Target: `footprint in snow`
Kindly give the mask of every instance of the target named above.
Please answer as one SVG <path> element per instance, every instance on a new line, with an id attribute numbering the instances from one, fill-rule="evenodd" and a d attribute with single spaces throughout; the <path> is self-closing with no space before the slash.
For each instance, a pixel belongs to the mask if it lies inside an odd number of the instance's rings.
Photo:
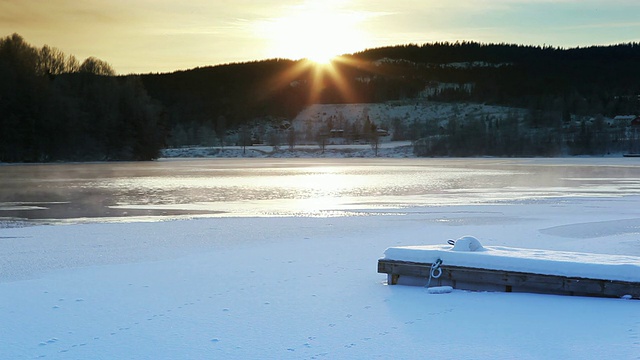
<path id="1" fill-rule="evenodd" d="M 141 324 L 137 321 L 129 324 L 131 326 L 123 326 L 116 328 L 118 329 L 109 333 L 110 336 L 114 336 L 121 332 L 126 331 L 132 329 L 132 326 Z M 60 352 L 68 352 L 68 351 L 78 347 L 86 346 L 88 342 L 85 342 L 72 345 L 69 348 L 61 350 Z M 176 309 L 170 309 L 166 310 L 166 313 L 170 313 L 173 310 L 182 309 L 184 305 L 186 307 L 190 306 L 195 305 L 195 302 L 188 302 L 183 304 L 183 306 L 177 306 Z M 52 338 L 44 342 L 41 342 L 37 345 L 42 346 L 46 346 L 46 345 L 55 343 L 59 340 L 56 338 Z M 160 314 L 156 314 L 149 317 L 145 320 L 149 321 L 153 320 L 157 318 L 161 318 L 166 315 L 162 313 Z M 74 302 L 81 302 L 86 301 L 82 298 L 77 298 Z M 220 339 L 215 338 L 210 341 L 213 343 L 217 343 Z M 95 336 L 91 338 L 94 340 L 99 340 L 102 338 L 98 336 Z M 224 312 L 228 312 L 231 310 L 229 308 L 225 308 L 221 310 Z M 52 307 L 55 309 L 60 308 L 59 304 Z M 61 302 L 65 301 L 64 297 L 57 300 Z M 197 302 L 201 302 L 201 299 L 196 299 Z M 39 357 L 44 357 L 47 355 L 43 355 Z M 148 285 L 143 287 L 149 287 Z"/>

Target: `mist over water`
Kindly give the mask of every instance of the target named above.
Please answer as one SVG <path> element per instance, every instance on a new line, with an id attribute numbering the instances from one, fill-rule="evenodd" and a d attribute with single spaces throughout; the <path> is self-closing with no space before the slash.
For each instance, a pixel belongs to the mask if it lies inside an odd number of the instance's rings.
<path id="1" fill-rule="evenodd" d="M 455 204 L 459 205 L 513 201 L 539 201 L 543 199 L 577 196 L 601 197 L 640 194 L 640 167 L 635 159 L 601 158 L 554 159 L 239 159 L 213 159 L 165 160 L 150 162 L 24 165 L 0 165 L 0 227 L 42 223 L 157 221 L 188 217 L 245 216 L 360 216 L 402 211 L 409 208 Z"/>

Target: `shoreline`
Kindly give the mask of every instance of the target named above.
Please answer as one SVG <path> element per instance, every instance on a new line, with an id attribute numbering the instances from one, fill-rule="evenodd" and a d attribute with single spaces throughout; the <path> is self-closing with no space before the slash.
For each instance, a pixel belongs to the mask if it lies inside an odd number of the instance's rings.
<path id="1" fill-rule="evenodd" d="M 401 141 L 397 142 L 387 142 L 379 144 L 377 151 L 369 144 L 339 145 L 325 145 L 324 150 L 318 145 L 298 145 L 291 149 L 287 146 L 276 147 L 264 145 L 249 146 L 245 148 L 241 146 L 209 147 L 201 147 L 197 146 L 178 148 L 169 148 L 161 150 L 161 158 L 203 158 L 208 157 L 231 158 L 349 158 L 418 158 L 413 152 L 413 147 L 410 141 Z"/>

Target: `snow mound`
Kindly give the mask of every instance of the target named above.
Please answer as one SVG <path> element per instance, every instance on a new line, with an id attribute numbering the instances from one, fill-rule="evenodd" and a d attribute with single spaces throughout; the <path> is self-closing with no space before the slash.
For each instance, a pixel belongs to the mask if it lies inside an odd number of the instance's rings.
<path id="1" fill-rule="evenodd" d="M 463 236 L 455 241 L 454 245 L 452 249 L 454 251 L 483 251 L 486 249 L 482 245 L 478 239 L 472 236 Z"/>

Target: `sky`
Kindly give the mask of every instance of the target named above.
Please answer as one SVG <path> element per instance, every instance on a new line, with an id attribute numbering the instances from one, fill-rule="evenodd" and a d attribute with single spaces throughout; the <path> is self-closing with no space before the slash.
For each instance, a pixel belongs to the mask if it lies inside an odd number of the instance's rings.
<path id="1" fill-rule="evenodd" d="M 82 60 L 93 55 L 111 64 L 119 74 L 165 72 L 219 64 L 278 58 L 326 60 L 332 56 L 383 46 L 448 41 L 471 41 L 569 47 L 623 43 L 640 40 L 640 2 L 636 0 L 346 0 L 191 0 L 187 2 L 175 0 L 0 0 L 0 37 L 17 33 L 34 46 L 50 45 Z"/>

